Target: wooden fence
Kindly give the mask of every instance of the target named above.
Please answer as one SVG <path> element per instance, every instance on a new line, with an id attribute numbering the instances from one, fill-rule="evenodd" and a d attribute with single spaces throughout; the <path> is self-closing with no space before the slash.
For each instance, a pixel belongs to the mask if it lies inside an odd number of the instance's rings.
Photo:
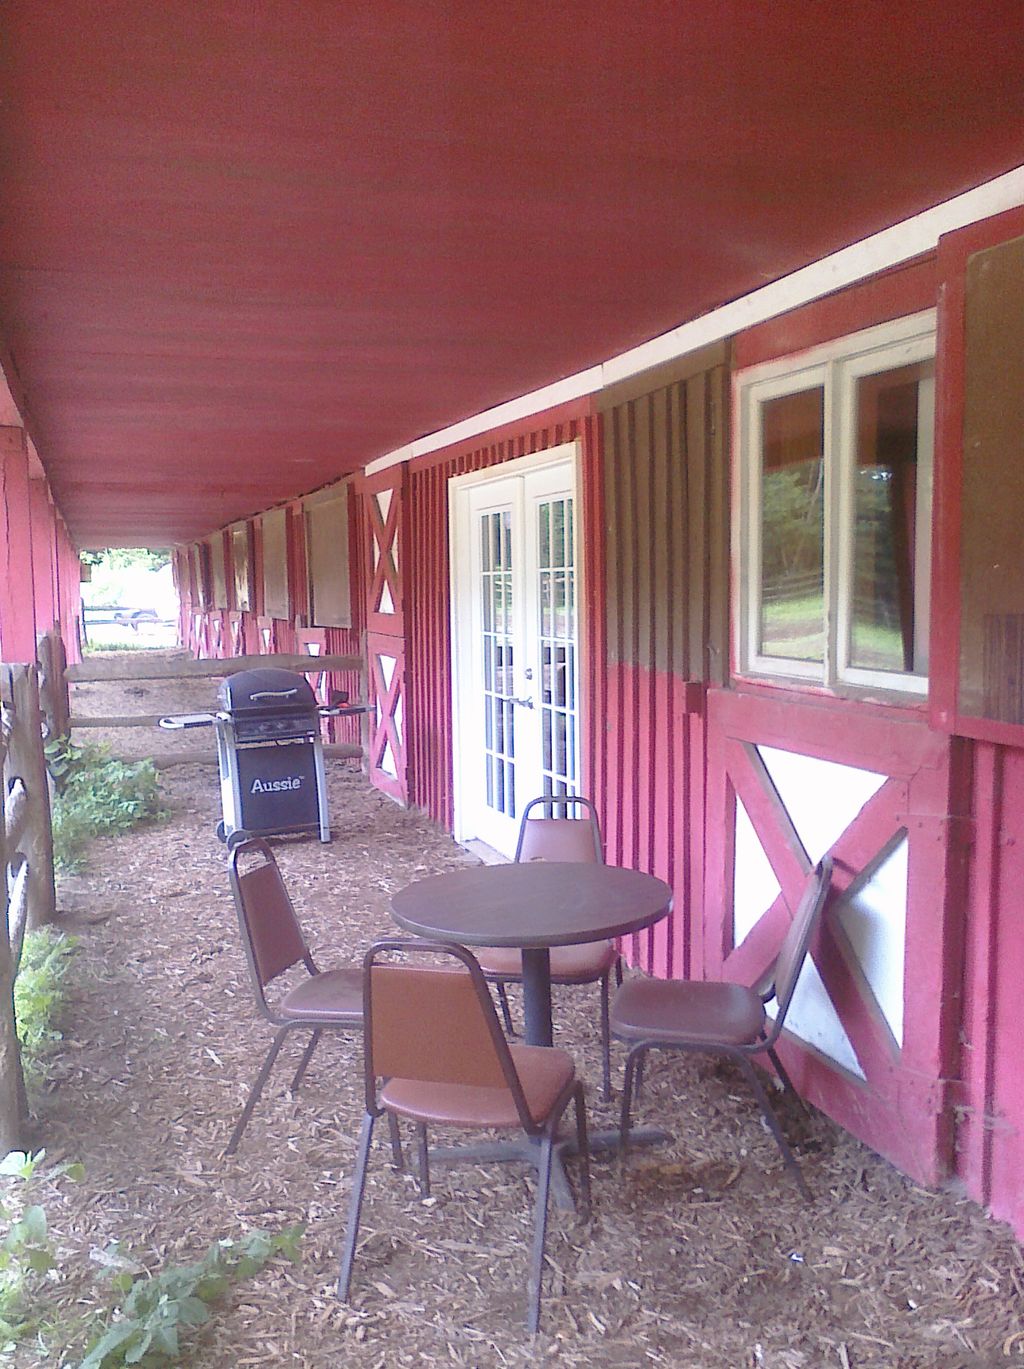
<path id="1" fill-rule="evenodd" d="M 272 667 L 308 674 L 324 675 L 334 672 L 356 672 L 365 675 L 365 659 L 349 655 L 269 654 L 197 659 L 191 657 L 146 659 L 146 652 L 127 659 L 92 659 L 76 665 L 66 666 L 60 638 L 46 643 L 47 686 L 42 695 L 48 736 L 65 738 L 75 729 L 153 728 L 158 725 L 161 714 L 84 715 L 73 711 L 71 689 L 75 683 L 162 681 L 179 681 L 222 678 L 248 669 Z M 358 759 L 365 755 L 365 746 L 350 742 L 325 743 L 324 754 L 333 758 Z M 196 752 L 152 757 L 157 766 L 183 763 L 197 758 Z"/>
<path id="2" fill-rule="evenodd" d="M 39 669 L 33 664 L 0 665 L 0 757 L 3 779 L 0 789 L 1 838 L 0 868 L 13 970 L 18 968 L 25 930 L 51 921 L 55 914 L 55 897 L 50 795 L 44 747 L 44 716 L 40 707 Z"/>
<path id="3" fill-rule="evenodd" d="M 41 690 L 53 692 L 54 681 L 64 675 L 59 635 L 47 634 L 47 644 L 40 643 L 45 665 L 0 663 L 0 1153 L 25 1146 L 28 1106 L 14 1010 L 14 985 L 20 966 L 26 932 L 53 920 L 56 912 L 50 789 L 43 738 L 56 735 L 40 704 Z"/>

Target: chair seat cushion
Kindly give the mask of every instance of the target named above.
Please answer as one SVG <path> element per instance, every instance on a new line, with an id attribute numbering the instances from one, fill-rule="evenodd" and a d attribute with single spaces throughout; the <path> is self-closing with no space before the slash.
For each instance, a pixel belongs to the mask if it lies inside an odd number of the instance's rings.
<path id="1" fill-rule="evenodd" d="M 380 1104 L 390 1111 L 420 1122 L 482 1128 L 506 1128 L 522 1126 L 511 1092 L 504 1088 L 428 1082 L 390 1078 L 379 1093 Z M 567 1053 L 557 1048 L 522 1045 L 511 1045 L 511 1054 L 522 1085 L 530 1115 L 537 1124 L 543 1123 L 559 1098 L 575 1076 L 573 1060 Z"/>
<path id="2" fill-rule="evenodd" d="M 620 988 L 612 1003 L 610 1020 L 611 1030 L 618 1037 L 633 1041 L 650 1040 L 683 1044 L 707 1042 L 735 1045 L 751 1044 L 759 1038 L 766 1016 L 760 996 L 748 987 L 732 983 L 720 982 L 668 981 L 647 978 L 629 980 Z"/>
<path id="3" fill-rule="evenodd" d="M 553 983 L 586 983 L 600 978 L 614 967 L 619 955 L 616 946 L 609 940 L 561 947 L 552 947 L 550 952 L 551 978 Z M 485 974 L 491 977 L 505 979 L 522 979 L 522 952 L 515 948 L 481 947 L 474 952 Z"/>
<path id="4" fill-rule="evenodd" d="M 361 1024 L 363 1015 L 362 996 L 362 970 L 345 968 L 314 974 L 290 990 L 276 1007 L 276 1014 L 285 1019 L 318 1021 L 356 1026 Z"/>

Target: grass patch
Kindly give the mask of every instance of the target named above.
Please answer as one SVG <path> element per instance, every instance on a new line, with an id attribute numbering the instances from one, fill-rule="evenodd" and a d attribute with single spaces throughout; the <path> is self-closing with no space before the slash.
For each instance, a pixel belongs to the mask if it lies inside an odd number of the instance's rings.
<path id="1" fill-rule="evenodd" d="M 154 651 L 167 648 L 167 644 L 161 641 L 139 641 L 137 637 L 127 637 L 123 639 L 92 642 L 84 644 L 83 649 L 85 655 L 91 655 L 107 653 L 138 652 Z"/>
<path id="2" fill-rule="evenodd" d="M 151 761 L 126 762 L 112 758 L 105 747 L 62 743 L 48 749 L 48 761 L 57 786 L 53 810 L 54 861 L 56 868 L 67 871 L 80 867 L 89 843 L 97 837 L 126 831 L 140 824 L 164 816 L 157 773 Z"/>

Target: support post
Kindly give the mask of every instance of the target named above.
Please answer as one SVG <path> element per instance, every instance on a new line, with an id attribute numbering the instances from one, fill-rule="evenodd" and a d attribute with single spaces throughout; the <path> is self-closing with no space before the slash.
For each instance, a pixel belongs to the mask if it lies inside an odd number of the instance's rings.
<path id="1" fill-rule="evenodd" d="M 66 675 L 67 661 L 59 624 L 55 624 L 38 640 L 39 686 L 39 700 L 46 726 L 47 740 L 56 740 L 67 737 L 70 732 L 70 711 L 69 688 Z"/>

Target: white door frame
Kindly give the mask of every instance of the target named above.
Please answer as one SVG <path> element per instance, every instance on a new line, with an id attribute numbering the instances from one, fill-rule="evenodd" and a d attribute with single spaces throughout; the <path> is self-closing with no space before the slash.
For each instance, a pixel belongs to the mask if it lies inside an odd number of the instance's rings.
<path id="1" fill-rule="evenodd" d="M 477 701 L 470 697 L 469 658 L 472 616 L 465 597 L 475 591 L 472 575 L 472 535 L 469 492 L 478 487 L 549 467 L 565 466 L 568 470 L 575 511 L 574 517 L 578 642 L 581 647 L 587 627 L 583 621 L 584 543 L 579 503 L 581 446 L 577 440 L 455 477 L 449 481 L 450 619 L 452 700 L 453 834 L 457 840 L 467 840 L 477 836 L 467 800 L 464 770 L 467 763 L 467 749 L 458 718 L 476 715 Z M 583 650 L 579 650 L 577 674 L 577 717 L 585 694 Z"/>

